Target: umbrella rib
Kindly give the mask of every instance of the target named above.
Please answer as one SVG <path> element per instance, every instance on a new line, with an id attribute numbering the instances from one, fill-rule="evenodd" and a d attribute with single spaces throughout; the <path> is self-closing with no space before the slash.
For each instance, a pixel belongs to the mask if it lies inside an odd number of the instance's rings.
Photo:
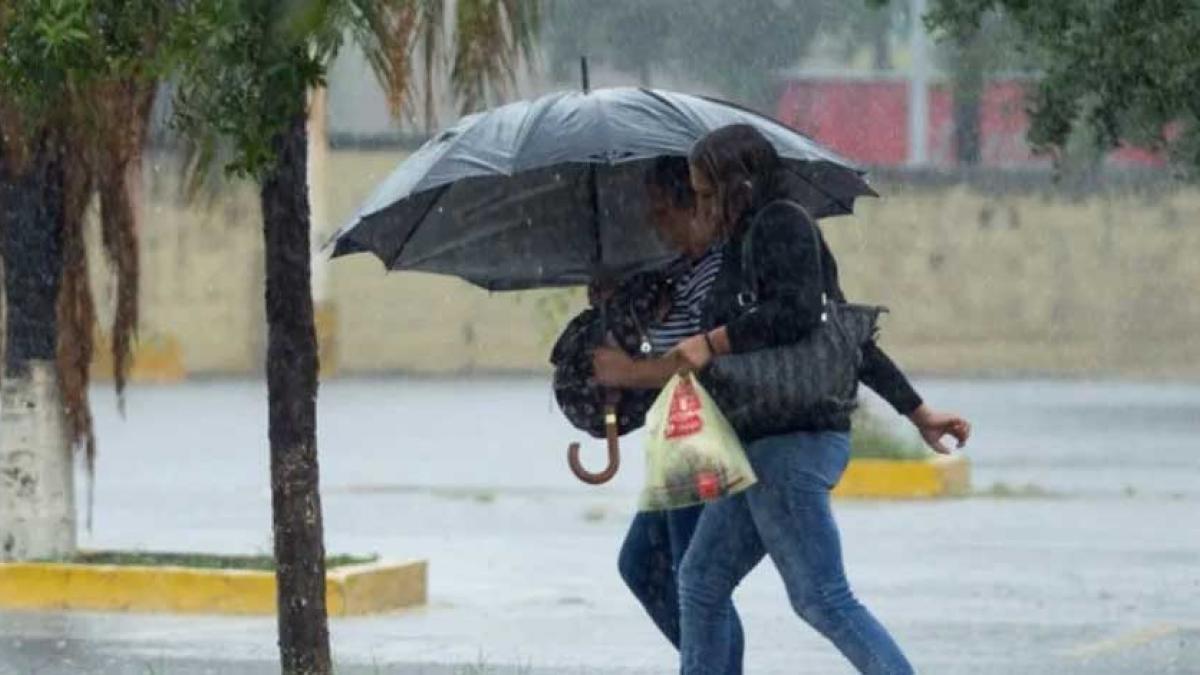
<path id="1" fill-rule="evenodd" d="M 599 191 L 596 162 L 590 162 L 588 174 L 589 186 L 589 197 L 591 205 L 593 224 L 593 232 L 595 237 L 594 264 L 599 268 L 603 263 L 603 236 L 601 230 Z M 599 126 L 603 129 L 602 146 L 611 150 L 611 130 L 607 116 L 607 111 L 597 99 L 593 99 L 597 108 Z M 606 157 L 606 163 L 611 164 L 611 160 Z M 585 96 L 593 96 L 591 93 Z"/>
<path id="2" fill-rule="evenodd" d="M 473 129 L 478 120 L 477 118 L 474 122 L 459 131 L 456 131 L 451 137 L 440 142 L 441 146 L 437 159 L 439 161 L 451 154 L 466 135 Z M 420 192 L 416 188 L 424 178 L 424 175 L 421 179 L 416 181 L 413 185 L 413 189 L 410 193 L 410 195 Z M 473 115 L 459 121 L 455 129 L 461 127 L 472 117 L 478 117 L 478 115 Z M 441 185 L 425 188 L 427 189 L 440 189 L 448 186 L 449 183 Z M 433 138 L 431 142 L 438 142 L 437 139 L 446 133 L 444 131 Z"/>
<path id="3" fill-rule="evenodd" d="M 787 169 L 792 173 L 807 183 L 843 210 L 845 216 L 853 213 L 853 208 L 823 188 L 814 181 L 800 172 L 793 169 Z"/>
<path id="4" fill-rule="evenodd" d="M 550 112 L 552 108 L 562 100 L 563 95 L 559 95 L 550 103 L 541 107 L 534 116 L 525 123 L 522 124 L 522 129 L 518 136 L 518 139 L 513 148 L 514 156 L 514 160 L 522 155 L 526 144 L 532 136 L 535 129 Z M 513 173 L 517 173 L 515 164 L 513 167 Z"/>
<path id="5" fill-rule="evenodd" d="M 645 94 L 653 98 L 669 108 L 673 111 L 680 117 L 694 123 L 694 119 L 681 107 L 658 91 L 648 88 L 638 88 Z"/>
<path id="6" fill-rule="evenodd" d="M 409 266 L 420 264 L 433 259 L 449 251 L 493 237 L 504 234 L 512 228 L 512 224 L 499 226 L 493 225 L 487 227 L 476 228 L 468 234 L 456 240 L 444 243 L 433 249 L 423 253 L 415 259 L 408 261 Z M 492 199 L 486 207 L 494 209 L 505 204 L 507 199 Z M 564 189 L 562 185 L 543 187 L 539 192 L 546 192 Z M 414 232 L 406 238 L 405 245 L 410 240 Z M 469 214 L 466 218 L 473 218 L 475 214 Z"/>
<path id="7" fill-rule="evenodd" d="M 440 201 L 452 184 L 447 184 L 434 188 L 438 193 L 430 200 L 429 204 L 423 211 L 401 243 L 397 250 L 396 254 L 387 262 L 386 269 L 391 270 L 398 262 L 405 249 L 417 231 L 423 225 L 426 218 L 432 210 L 435 205 Z"/>

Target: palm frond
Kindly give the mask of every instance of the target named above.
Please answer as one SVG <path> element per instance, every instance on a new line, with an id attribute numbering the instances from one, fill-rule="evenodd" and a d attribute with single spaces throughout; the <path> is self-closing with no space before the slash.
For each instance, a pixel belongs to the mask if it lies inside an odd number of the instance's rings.
<path id="1" fill-rule="evenodd" d="M 120 410 L 124 411 L 124 392 L 132 357 L 132 345 L 137 332 L 140 265 L 137 245 L 138 213 L 142 175 L 141 158 L 149 128 L 156 87 L 153 81 L 126 78 L 104 84 L 99 97 L 102 102 L 102 132 L 98 138 L 103 145 L 96 162 L 103 248 L 117 279 L 117 305 L 110 334 L 114 378 Z"/>
<path id="2" fill-rule="evenodd" d="M 536 38 L 541 19 L 540 0 L 460 0 L 452 4 L 442 0 L 350 0 L 356 9 L 352 24 L 355 37 L 386 91 L 392 113 L 400 117 L 411 104 L 413 85 L 414 51 L 420 50 L 421 75 L 425 126 L 432 130 L 436 107 L 436 77 L 448 67 L 450 88 L 463 111 L 471 111 L 485 105 L 488 92 L 506 93 L 512 87 L 520 60 L 532 61 L 536 52 Z M 449 37 L 447 23 L 449 7 L 454 9 Z"/>
<path id="3" fill-rule="evenodd" d="M 455 54 L 450 77 L 452 90 L 459 102 L 462 112 L 471 112 L 484 107 L 489 84 L 502 93 L 514 74 L 514 52 L 506 24 L 507 13 L 502 0 L 459 0 L 455 21 L 454 42 Z"/>
<path id="4" fill-rule="evenodd" d="M 419 23 L 421 34 L 423 81 L 424 124 L 426 132 L 432 134 L 436 121 L 436 95 L 434 81 L 435 75 L 444 69 L 444 58 L 443 49 L 445 30 L 445 9 L 444 0 L 418 0 L 420 4 Z"/>
<path id="5" fill-rule="evenodd" d="M 451 85 L 463 112 L 472 112 L 486 104 L 486 96 L 489 90 L 505 95 L 515 83 L 517 68 L 522 59 L 532 62 L 536 49 L 536 38 L 541 19 L 540 0 L 460 0 L 457 7 L 456 26 L 454 34 L 455 56 L 451 72 Z"/>
<path id="6" fill-rule="evenodd" d="M 88 264 L 84 234 L 84 217 L 92 195 L 95 174 L 91 152 L 74 152 L 87 145 L 86 132 L 68 127 L 55 130 L 54 138 L 62 167 L 62 233 L 63 261 L 62 278 L 57 303 L 57 370 L 69 438 L 74 446 L 84 448 L 90 477 L 93 468 L 96 448 L 92 417 L 88 397 L 96 318 L 94 302 L 89 283 Z"/>
<path id="7" fill-rule="evenodd" d="M 538 32 L 542 22 L 541 2 L 537 0 L 502 0 L 505 7 L 505 15 L 507 19 L 507 27 L 512 39 L 513 46 L 527 62 L 532 63 L 537 53 L 537 44 Z"/>
<path id="8" fill-rule="evenodd" d="M 351 0 L 355 11 L 351 27 L 354 37 L 384 90 L 392 115 L 401 116 L 409 103 L 412 84 L 411 72 L 414 37 L 422 17 L 418 2 L 413 0 L 392 0 L 381 2 L 374 0 Z"/>

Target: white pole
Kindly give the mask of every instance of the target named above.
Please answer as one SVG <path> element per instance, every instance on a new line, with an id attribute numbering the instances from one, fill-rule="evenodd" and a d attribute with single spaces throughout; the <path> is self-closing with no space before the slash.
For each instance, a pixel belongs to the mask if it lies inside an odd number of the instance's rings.
<path id="1" fill-rule="evenodd" d="M 928 41 L 923 18 L 926 11 L 926 0 L 910 0 L 911 29 L 910 34 L 911 68 L 909 81 L 908 150 L 908 162 L 910 166 L 922 166 L 928 164 L 928 140 L 929 124 L 928 91 L 929 68 L 927 48 Z"/>
<path id="2" fill-rule="evenodd" d="M 317 337 L 321 376 L 332 375 L 336 370 L 336 312 L 333 305 L 328 254 L 321 249 L 333 233 L 328 200 L 329 182 L 329 156 L 327 106 L 327 88 L 320 87 L 311 90 L 309 99 L 307 175 L 310 215 L 311 290 L 314 308 L 314 320 Z"/>
<path id="3" fill-rule="evenodd" d="M 308 124 L 308 145 L 307 174 L 311 227 L 312 259 L 312 293 L 314 302 L 319 305 L 328 301 L 328 271 L 325 258 L 320 249 L 331 235 L 327 203 L 328 171 L 328 150 L 326 105 L 327 91 L 324 87 L 311 89 Z"/>

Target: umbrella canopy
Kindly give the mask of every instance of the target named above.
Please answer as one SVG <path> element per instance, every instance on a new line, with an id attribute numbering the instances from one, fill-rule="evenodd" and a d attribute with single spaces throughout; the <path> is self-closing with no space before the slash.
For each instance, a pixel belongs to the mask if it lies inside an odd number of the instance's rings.
<path id="1" fill-rule="evenodd" d="M 650 162 L 661 156 L 686 156 L 697 139 L 718 128 L 737 123 L 753 124 L 774 144 L 787 164 L 810 190 L 798 198 L 816 218 L 851 213 L 855 197 L 874 194 L 858 170 L 803 135 L 767 117 L 732 104 L 698 96 L 641 88 L 614 88 L 583 92 L 561 92 L 468 116 L 426 143 L 396 168 L 334 239 L 334 257 L 368 251 L 378 256 L 389 269 L 453 274 L 492 291 L 582 284 L 599 275 L 620 275 L 661 263 L 668 256 L 649 225 L 643 177 Z"/>

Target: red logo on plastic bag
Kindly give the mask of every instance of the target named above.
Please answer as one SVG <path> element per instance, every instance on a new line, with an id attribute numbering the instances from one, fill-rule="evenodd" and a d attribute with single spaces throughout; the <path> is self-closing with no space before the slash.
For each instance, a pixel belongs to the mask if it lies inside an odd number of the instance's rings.
<path id="1" fill-rule="evenodd" d="M 682 378 L 673 391 L 669 410 L 665 438 L 670 439 L 685 437 L 700 432 L 704 426 L 700 415 L 701 407 L 701 402 L 690 378 Z"/>
<path id="2" fill-rule="evenodd" d="M 715 471 L 702 471 L 695 475 L 694 480 L 697 493 L 701 500 L 710 501 L 721 496 L 722 492 L 722 483 L 721 478 Z"/>

